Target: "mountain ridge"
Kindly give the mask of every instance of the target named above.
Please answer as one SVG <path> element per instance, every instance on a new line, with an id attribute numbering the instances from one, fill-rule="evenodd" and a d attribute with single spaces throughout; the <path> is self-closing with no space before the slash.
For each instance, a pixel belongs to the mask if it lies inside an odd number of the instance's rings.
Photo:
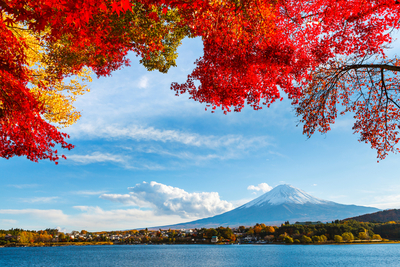
<path id="1" fill-rule="evenodd" d="M 236 227 L 241 225 L 246 226 L 251 226 L 257 223 L 263 223 L 271 225 L 279 225 L 289 220 L 293 223 L 297 221 L 319 221 L 323 222 L 339 220 L 360 215 L 380 211 L 376 208 L 361 206 L 340 204 L 335 202 L 324 200 L 314 197 L 303 191 L 290 185 L 280 185 L 249 202 L 234 209 L 218 215 L 189 222 L 163 226 L 160 228 L 169 228 L 173 229 L 184 228 L 206 228 L 224 226 Z M 161 227 L 151 227 L 157 229 Z"/>
<path id="2" fill-rule="evenodd" d="M 331 202 L 329 201 L 322 200 L 318 198 L 312 196 L 304 191 L 287 184 L 282 184 L 265 193 L 259 197 L 241 206 L 245 208 L 250 207 L 254 205 L 260 205 L 264 203 L 268 203 L 272 205 L 277 205 L 285 203 L 290 203 L 301 204 L 310 203 L 319 204 Z"/>

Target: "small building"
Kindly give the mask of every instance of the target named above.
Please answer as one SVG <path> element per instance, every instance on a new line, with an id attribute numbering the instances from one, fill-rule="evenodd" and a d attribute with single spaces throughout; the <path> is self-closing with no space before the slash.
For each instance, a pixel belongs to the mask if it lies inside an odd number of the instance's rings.
<path id="1" fill-rule="evenodd" d="M 213 243 L 217 243 L 219 239 L 218 240 L 218 236 L 212 236 L 211 241 Z"/>
<path id="2" fill-rule="evenodd" d="M 247 236 L 242 239 L 246 242 L 256 241 L 257 240 L 256 237 L 252 236 Z"/>

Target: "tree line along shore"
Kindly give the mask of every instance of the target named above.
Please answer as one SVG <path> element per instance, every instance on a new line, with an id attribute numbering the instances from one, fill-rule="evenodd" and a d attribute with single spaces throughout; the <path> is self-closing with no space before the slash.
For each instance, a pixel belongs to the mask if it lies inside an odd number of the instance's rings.
<path id="1" fill-rule="evenodd" d="M 89 232 L 85 230 L 63 233 L 56 229 L 48 229 L 36 231 L 18 229 L 0 230 L 0 246 L 7 247 L 36 246 L 88 245 L 137 244 L 345 244 L 395 242 L 400 239 L 400 221 L 391 221 L 383 223 L 365 222 L 360 222 L 353 220 L 341 221 L 337 220 L 330 223 L 314 222 L 297 222 L 291 225 L 288 221 L 280 226 L 268 226 L 262 223 L 250 227 L 242 226 L 231 228 L 227 227 L 192 229 L 168 229 L 150 230 L 146 229 L 138 230 L 114 231 Z"/>

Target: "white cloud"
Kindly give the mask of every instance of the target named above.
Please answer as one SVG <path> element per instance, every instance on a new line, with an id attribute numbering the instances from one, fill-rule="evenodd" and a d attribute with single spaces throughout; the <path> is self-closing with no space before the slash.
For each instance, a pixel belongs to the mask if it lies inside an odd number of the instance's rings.
<path id="1" fill-rule="evenodd" d="M 134 124 L 129 126 L 93 124 L 80 124 L 79 131 L 71 135 L 86 139 L 98 138 L 116 142 L 125 142 L 130 141 L 132 145 L 117 145 L 116 148 L 123 152 L 109 153 L 99 151 L 92 153 L 67 155 L 67 159 L 79 164 L 83 164 L 102 163 L 107 162 L 121 165 L 127 169 L 137 169 L 160 170 L 171 167 L 171 164 L 165 164 L 165 162 L 161 165 L 154 159 L 143 160 L 147 155 L 141 158 L 143 153 L 161 155 L 163 158 L 168 157 L 172 160 L 186 161 L 190 164 L 202 164 L 205 162 L 213 160 L 227 160 L 240 158 L 251 151 L 260 149 L 267 146 L 272 146 L 269 141 L 270 137 L 266 136 L 261 136 L 245 137 L 241 135 L 225 135 L 221 136 L 207 135 L 202 135 L 197 133 L 140 126 Z"/>
<path id="2" fill-rule="evenodd" d="M 144 154 L 156 154 L 164 157 L 168 157 L 186 161 L 190 164 L 202 164 L 205 162 L 213 160 L 227 160 L 241 158 L 251 150 L 258 149 L 270 145 L 268 141 L 269 137 L 265 136 L 251 137 L 246 138 L 240 135 L 208 136 L 174 130 L 162 130 L 151 127 L 140 127 L 135 125 L 128 127 L 106 126 L 98 129 L 89 125 L 83 125 L 83 132 L 90 138 L 113 138 L 126 140 L 127 139 L 132 139 L 139 142 L 131 146 L 126 146 L 117 145 L 116 147 L 123 150 L 122 154 L 101 152 L 96 152 L 85 154 L 77 154 L 67 155 L 67 159 L 78 164 L 109 163 L 118 164 L 127 169 L 135 169 L 162 170 L 172 166 L 170 165 L 164 166 L 150 160 L 145 160 L 139 157 Z M 176 142 L 185 146 L 177 149 Z"/>
<path id="3" fill-rule="evenodd" d="M 52 210 L 29 209 L 0 209 L 0 214 L 15 215 L 27 215 L 36 219 L 39 219 L 43 221 L 49 220 L 50 221 L 55 221 L 62 220 L 66 221 L 68 218 L 67 214 L 66 216 L 61 210 L 50 209 Z"/>
<path id="4" fill-rule="evenodd" d="M 207 136 L 194 133 L 183 132 L 176 130 L 162 130 L 151 127 L 146 127 L 135 125 L 133 125 L 126 127 L 115 125 L 104 126 L 98 127 L 91 124 L 80 124 L 79 133 L 88 138 L 107 138 L 130 139 L 138 141 L 174 142 L 192 146 L 200 147 L 215 148 L 225 147 L 241 149 L 256 148 L 263 147 L 269 145 L 268 139 L 271 139 L 267 136 L 249 137 L 244 137 L 240 135 L 230 135 L 220 136 L 220 137 L 211 135 Z"/>
<path id="5" fill-rule="evenodd" d="M 261 183 L 257 185 L 258 186 L 251 185 L 246 188 L 249 190 L 262 191 L 264 193 L 269 191 L 273 189 L 273 188 L 266 183 Z"/>
<path id="6" fill-rule="evenodd" d="M 147 88 L 148 86 L 148 81 L 149 81 L 147 77 L 146 76 L 142 76 L 140 80 L 138 86 L 139 84 L 139 88 Z"/>
<path id="7" fill-rule="evenodd" d="M 54 203 L 60 197 L 34 197 L 32 198 L 23 198 L 19 199 L 23 202 L 30 203 Z"/>
<path id="8" fill-rule="evenodd" d="M 19 189 L 33 188 L 38 186 L 38 184 L 11 184 L 7 186 L 12 187 Z"/>
<path id="9" fill-rule="evenodd" d="M 171 152 L 167 150 L 158 148 L 153 147 L 155 146 L 149 147 L 141 147 L 139 146 L 136 150 L 136 151 L 149 154 L 156 154 L 164 156 L 172 157 L 180 159 L 190 160 L 197 163 L 209 160 L 217 159 L 221 160 L 225 160 L 229 159 L 236 158 L 239 156 L 238 154 L 233 152 L 234 151 L 229 151 L 223 154 L 224 155 L 213 154 L 197 155 L 193 153 L 189 152 L 182 151 L 180 152 Z"/>
<path id="10" fill-rule="evenodd" d="M 67 233 L 68 232 L 67 229 L 63 228 L 62 228 L 58 226 L 59 227 L 54 228 L 56 229 L 60 232 Z"/>
<path id="11" fill-rule="evenodd" d="M 185 218 L 194 217 L 206 217 L 211 216 L 225 212 L 234 208 L 233 204 L 220 199 L 219 194 L 216 192 L 189 193 L 179 188 L 166 185 L 152 181 L 151 183 L 144 182 L 133 187 L 128 188 L 130 192 L 129 194 L 104 194 L 100 196 L 100 198 L 129 205 L 152 208 L 156 214 L 177 215 Z"/>
<path id="12" fill-rule="evenodd" d="M 98 195 L 106 193 L 106 191 L 102 190 L 104 191 L 96 191 L 86 190 L 82 190 L 80 191 L 76 191 L 71 193 L 78 195 L 88 195 L 86 196 L 94 195 Z"/>
<path id="13" fill-rule="evenodd" d="M 400 195 L 388 195 L 386 196 L 378 197 L 374 197 L 374 199 L 375 203 L 371 204 L 368 205 L 371 206 L 382 209 L 394 209 L 392 208 L 399 209 L 400 207 Z"/>
<path id="14" fill-rule="evenodd" d="M 123 163 L 127 160 L 122 156 L 120 155 L 116 155 L 108 153 L 93 152 L 92 154 L 84 155 L 70 155 L 68 156 L 68 160 L 74 161 L 82 164 L 86 164 L 102 162 L 110 162 Z"/>
<path id="15" fill-rule="evenodd" d="M 75 208 L 81 211 L 80 215 L 71 216 L 71 222 L 67 222 L 68 224 L 73 225 L 78 228 L 87 229 L 131 229 L 143 227 L 161 226 L 164 225 L 178 223 L 183 221 L 181 217 L 176 215 L 160 215 L 156 214 L 151 210 L 129 209 L 104 210 L 99 207 L 85 206 L 76 206 Z"/>
<path id="16" fill-rule="evenodd" d="M 375 200 L 379 202 L 400 202 L 400 195 L 387 195 L 385 196 L 379 197 L 375 197 Z"/>
<path id="17" fill-rule="evenodd" d="M 269 151 L 269 154 L 275 155 L 280 157 L 287 158 L 289 158 L 287 156 L 275 151 Z"/>
<path id="18" fill-rule="evenodd" d="M 137 160 L 132 160 L 131 156 L 106 153 L 96 152 L 92 152 L 94 153 L 83 155 L 79 155 L 75 154 L 67 156 L 67 160 L 75 162 L 78 164 L 82 164 L 84 165 L 96 163 L 114 163 L 120 165 L 126 169 L 132 169 L 161 170 L 165 169 L 165 167 L 153 162 L 149 162 Z M 85 194 L 85 192 L 81 192 L 81 194 Z"/>
<path id="19" fill-rule="evenodd" d="M 17 220 L 9 219 L 0 219 L 0 223 L 1 222 L 5 224 L 10 224 L 15 225 L 18 221 Z"/>
<path id="20" fill-rule="evenodd" d="M 6 209 L 0 210 L 0 215 L 8 215 L 6 220 L 15 222 L 14 227 L 36 230 L 43 229 L 48 227 L 53 228 L 56 224 L 58 229 L 64 232 L 69 232 L 73 230 L 80 230 L 84 229 L 90 231 L 94 231 L 124 229 L 131 229 L 147 227 L 153 227 L 190 221 L 182 219 L 179 215 L 158 215 L 150 210 L 128 209 L 104 210 L 98 207 L 86 206 L 77 206 L 73 208 L 81 212 L 74 214 L 66 214 L 61 210 L 53 210 L 25 209 L 18 210 Z M 15 216 L 24 217 L 23 223 L 9 218 Z"/>

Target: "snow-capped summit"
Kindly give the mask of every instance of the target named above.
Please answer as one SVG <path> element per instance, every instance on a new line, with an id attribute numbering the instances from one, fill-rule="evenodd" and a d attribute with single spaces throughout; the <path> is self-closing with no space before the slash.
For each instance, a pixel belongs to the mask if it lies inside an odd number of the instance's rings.
<path id="1" fill-rule="evenodd" d="M 329 201 L 322 200 L 312 196 L 309 194 L 299 189 L 287 184 L 283 184 L 277 186 L 270 191 L 253 200 L 242 206 L 242 208 L 248 208 L 254 206 L 261 206 L 266 204 L 273 205 L 278 205 L 286 203 L 303 204 L 309 203 L 314 204 L 328 204 Z"/>
<path id="2" fill-rule="evenodd" d="M 216 216 L 185 223 L 167 226 L 163 227 L 176 229 L 181 228 L 194 228 L 228 226 L 232 227 L 241 225 L 250 226 L 259 223 L 263 223 L 273 225 L 278 225 L 286 221 L 293 223 L 297 221 L 301 222 L 310 221 L 321 221 L 323 222 L 352 217 L 359 215 L 379 211 L 376 208 L 352 205 L 345 205 L 316 198 L 301 190 L 290 185 L 285 184 L 277 186 L 270 191 L 251 201 L 239 207 L 232 210 Z"/>

